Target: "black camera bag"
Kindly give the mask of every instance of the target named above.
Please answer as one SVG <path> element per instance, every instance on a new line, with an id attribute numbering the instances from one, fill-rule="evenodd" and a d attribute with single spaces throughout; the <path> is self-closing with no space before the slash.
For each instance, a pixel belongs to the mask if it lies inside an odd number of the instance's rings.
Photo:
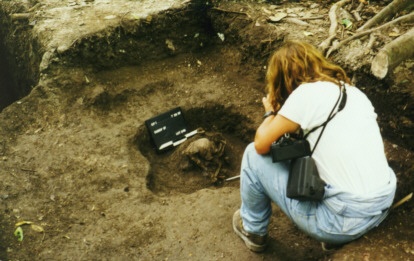
<path id="1" fill-rule="evenodd" d="M 303 157 L 292 160 L 290 167 L 290 172 L 288 180 L 287 189 L 287 197 L 294 199 L 301 200 L 309 200 L 318 201 L 323 199 L 324 193 L 324 188 L 326 184 L 319 176 L 318 170 L 314 161 L 311 157 Z"/>

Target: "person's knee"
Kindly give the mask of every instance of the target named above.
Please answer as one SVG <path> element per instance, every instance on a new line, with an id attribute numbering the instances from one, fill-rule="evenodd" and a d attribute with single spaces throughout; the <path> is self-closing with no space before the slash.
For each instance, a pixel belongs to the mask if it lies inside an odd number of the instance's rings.
<path id="1" fill-rule="evenodd" d="M 251 168 L 251 167 L 256 166 L 257 166 L 257 164 L 261 165 L 263 163 L 263 159 L 264 161 L 263 155 L 258 154 L 256 150 L 253 142 L 246 147 L 243 158 L 243 166 Z"/>
<path id="2" fill-rule="evenodd" d="M 252 142 L 249 144 L 248 145 L 245 150 L 245 153 L 249 154 L 253 153 L 257 154 L 256 150 L 255 149 L 254 142 Z"/>

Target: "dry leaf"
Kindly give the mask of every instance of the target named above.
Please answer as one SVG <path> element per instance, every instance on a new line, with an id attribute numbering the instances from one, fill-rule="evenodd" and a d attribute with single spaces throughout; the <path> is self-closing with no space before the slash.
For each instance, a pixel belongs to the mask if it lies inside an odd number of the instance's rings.
<path id="1" fill-rule="evenodd" d="M 267 9 L 263 7 L 264 8 L 262 8 L 265 13 L 269 15 L 270 15 L 273 13 Z"/>
<path id="2" fill-rule="evenodd" d="M 390 35 L 388 36 L 393 37 L 397 37 L 401 35 L 400 33 L 392 33 L 394 32 L 388 34 Z"/>
<path id="3" fill-rule="evenodd" d="M 16 227 L 23 225 L 29 225 L 33 223 L 34 222 L 28 221 L 22 221 L 15 224 Z"/>
<path id="4" fill-rule="evenodd" d="M 311 36 L 314 34 L 311 32 L 304 31 L 303 34 L 306 36 Z"/>
<path id="5" fill-rule="evenodd" d="M 287 14 L 285 13 L 279 13 L 272 16 L 269 16 L 269 20 L 272 22 L 278 22 L 287 16 Z"/>
<path id="6" fill-rule="evenodd" d="M 44 230 L 43 227 L 33 224 L 32 223 L 31 228 L 35 231 L 40 233 L 45 231 Z"/>

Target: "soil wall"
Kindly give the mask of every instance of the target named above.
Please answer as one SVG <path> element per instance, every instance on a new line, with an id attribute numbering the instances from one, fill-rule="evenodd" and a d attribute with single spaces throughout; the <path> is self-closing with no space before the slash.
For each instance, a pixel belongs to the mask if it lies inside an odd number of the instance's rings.
<path id="1" fill-rule="evenodd" d="M 37 37 L 32 35 L 32 27 L 27 24 L 27 20 L 13 20 L 10 14 L 24 12 L 27 7 L 23 4 L 3 2 L 0 6 L 0 52 L 1 58 L 0 62 L 2 71 L 1 75 L 0 86 L 3 95 L 0 99 L 0 111 L 6 106 L 16 100 L 24 97 L 29 94 L 32 89 L 37 83 L 39 79 L 39 66 L 43 53 L 37 41 Z"/>

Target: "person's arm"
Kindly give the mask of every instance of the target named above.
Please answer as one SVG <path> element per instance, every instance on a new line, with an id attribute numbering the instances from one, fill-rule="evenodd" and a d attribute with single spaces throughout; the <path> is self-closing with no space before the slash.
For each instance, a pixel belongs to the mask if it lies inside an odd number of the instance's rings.
<path id="1" fill-rule="evenodd" d="M 300 125 L 286 118 L 281 115 L 277 114 L 276 116 L 272 115 L 267 117 L 262 123 L 259 127 L 256 132 L 254 143 L 255 143 L 255 148 L 258 154 L 265 154 L 269 152 L 271 144 L 275 141 L 280 137 L 286 133 L 293 133 L 297 131 L 300 127 Z M 263 100 L 263 104 L 265 108 L 265 111 L 269 111 L 273 109 L 266 96 Z"/>

